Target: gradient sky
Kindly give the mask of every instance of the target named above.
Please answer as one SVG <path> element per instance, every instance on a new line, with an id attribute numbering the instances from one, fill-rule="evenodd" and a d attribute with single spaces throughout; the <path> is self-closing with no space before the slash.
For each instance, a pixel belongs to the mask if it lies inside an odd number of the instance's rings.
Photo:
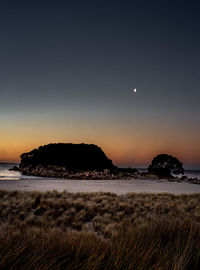
<path id="1" fill-rule="evenodd" d="M 184 164 L 185 168 L 200 168 L 200 21 L 200 1 L 141 0 L 135 1 L 102 0 L 38 1 L 3 0 L 0 5 L 0 161 L 19 161 L 19 155 L 40 145 L 52 142 L 97 143 L 115 164 L 123 166 L 147 166 L 155 155 L 162 153 L 175 154 Z M 137 93 L 133 95 L 133 88 L 137 88 Z"/>

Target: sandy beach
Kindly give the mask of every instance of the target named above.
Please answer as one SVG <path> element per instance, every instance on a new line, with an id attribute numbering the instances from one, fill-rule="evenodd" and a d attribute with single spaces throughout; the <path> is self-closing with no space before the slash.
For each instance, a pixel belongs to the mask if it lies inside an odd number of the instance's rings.
<path id="1" fill-rule="evenodd" d="M 38 178 L 36 179 L 10 180 L 0 180 L 0 189 L 3 190 L 39 191 L 49 191 L 56 190 L 60 192 L 65 190 L 72 193 L 81 192 L 110 192 L 115 193 L 119 195 L 128 193 L 132 192 L 141 193 L 162 193 L 162 192 L 175 194 L 177 195 L 181 194 L 185 194 L 200 193 L 200 185 L 185 183 L 173 182 L 169 182 L 165 180 L 140 180 L 136 179 L 130 180 L 70 180 Z"/>

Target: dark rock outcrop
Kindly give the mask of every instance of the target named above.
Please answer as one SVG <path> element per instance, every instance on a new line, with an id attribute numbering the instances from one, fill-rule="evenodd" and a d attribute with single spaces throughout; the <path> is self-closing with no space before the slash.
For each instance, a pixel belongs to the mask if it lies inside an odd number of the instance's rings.
<path id="1" fill-rule="evenodd" d="M 19 166 L 20 171 L 25 174 L 33 175 L 48 176 L 46 171 L 57 171 L 57 177 L 63 173 L 69 172 L 88 171 L 102 171 L 107 169 L 112 171 L 118 169 L 112 162 L 104 153 L 101 148 L 95 145 L 91 144 L 83 144 L 61 143 L 56 144 L 50 144 L 42 146 L 27 153 L 21 154 L 21 162 Z M 52 165 L 54 169 L 52 170 Z"/>
<path id="2" fill-rule="evenodd" d="M 182 175 L 181 180 L 186 181 L 188 181 L 188 177 L 187 176 L 183 176 Z"/>
<path id="3" fill-rule="evenodd" d="M 8 170 L 10 171 L 19 171 L 19 167 L 17 167 L 16 165 L 14 166 L 13 167 Z"/>
<path id="4" fill-rule="evenodd" d="M 120 180 L 128 179 L 132 179 L 138 176 L 138 172 L 135 168 L 119 168 L 113 164 L 111 160 L 105 155 L 101 148 L 95 145 L 82 144 L 62 143 L 52 144 L 42 146 L 27 153 L 21 154 L 21 162 L 19 166 L 19 170 L 22 174 L 27 175 L 32 175 L 42 177 L 60 178 L 67 179 L 92 179 L 107 180 L 122 179 Z"/>

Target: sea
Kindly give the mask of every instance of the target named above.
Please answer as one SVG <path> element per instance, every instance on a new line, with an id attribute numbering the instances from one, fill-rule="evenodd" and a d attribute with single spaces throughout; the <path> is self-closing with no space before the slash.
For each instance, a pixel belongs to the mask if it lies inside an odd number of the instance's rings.
<path id="1" fill-rule="evenodd" d="M 17 163 L 0 163 L 0 180 L 15 180 L 32 179 L 37 179 L 42 177 L 29 176 L 23 175 L 20 172 L 16 171 L 10 171 L 9 169 L 13 167 L 14 166 L 19 166 L 19 164 Z M 185 171 L 184 175 L 190 178 L 199 178 L 200 180 L 200 170 L 185 170 Z M 148 171 L 145 169 L 141 168 L 137 169 L 141 172 Z M 182 175 L 178 176 L 181 177 Z"/>
<path id="2" fill-rule="evenodd" d="M 23 173 L 16 171 L 12 171 L 8 170 L 10 169 L 14 166 L 19 166 L 19 163 L 0 163 L 0 180 L 15 180 L 28 179 L 32 179 L 37 178 L 39 177 L 31 176 L 27 176 L 21 174 Z"/>

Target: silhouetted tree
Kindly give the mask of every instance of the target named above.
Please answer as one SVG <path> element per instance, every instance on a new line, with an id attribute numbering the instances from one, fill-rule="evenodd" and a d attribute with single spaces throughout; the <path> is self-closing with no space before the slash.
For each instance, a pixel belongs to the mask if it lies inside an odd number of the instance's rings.
<path id="1" fill-rule="evenodd" d="M 148 169 L 149 173 L 152 173 L 160 177 L 172 177 L 172 174 L 183 174 L 184 172 L 184 168 L 183 170 L 182 164 L 177 158 L 167 154 L 160 154 L 153 158 L 152 162 L 149 166 Z"/>

